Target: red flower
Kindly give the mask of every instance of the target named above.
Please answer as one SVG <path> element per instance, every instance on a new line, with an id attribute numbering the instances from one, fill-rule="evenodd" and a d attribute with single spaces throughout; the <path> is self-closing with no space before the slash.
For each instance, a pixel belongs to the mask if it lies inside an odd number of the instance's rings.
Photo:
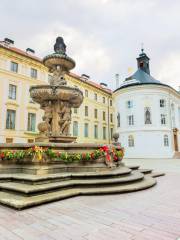
<path id="1" fill-rule="evenodd" d="M 90 153 L 92 154 L 90 155 L 93 160 L 94 157 L 94 153 Z"/>
<path id="2" fill-rule="evenodd" d="M 2 158 L 2 160 L 5 156 L 5 154 L 3 152 L 0 154 L 0 158 Z"/>

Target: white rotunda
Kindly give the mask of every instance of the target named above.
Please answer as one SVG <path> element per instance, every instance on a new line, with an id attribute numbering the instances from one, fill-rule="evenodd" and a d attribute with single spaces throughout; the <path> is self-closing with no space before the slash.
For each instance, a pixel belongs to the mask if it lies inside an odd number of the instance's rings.
<path id="1" fill-rule="evenodd" d="M 149 59 L 143 50 L 137 59 L 138 70 L 131 76 L 125 79 L 123 83 L 114 92 L 114 97 L 117 114 L 116 130 L 120 136 L 120 141 L 125 150 L 125 158 L 171 158 L 180 151 L 180 135 L 179 131 L 180 127 L 180 93 L 171 87 L 153 78 L 150 74 L 149 63 Z"/>

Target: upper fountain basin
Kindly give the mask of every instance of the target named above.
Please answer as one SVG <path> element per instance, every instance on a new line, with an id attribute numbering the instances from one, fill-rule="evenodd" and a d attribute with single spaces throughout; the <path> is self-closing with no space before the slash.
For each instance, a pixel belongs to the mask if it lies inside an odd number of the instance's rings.
<path id="1" fill-rule="evenodd" d="M 57 66 L 61 66 L 68 71 L 74 68 L 75 66 L 75 61 L 71 58 L 66 55 L 67 54 L 54 53 L 49 55 L 45 56 L 43 60 L 44 65 L 50 69 L 51 70 L 55 67 Z"/>
<path id="2" fill-rule="evenodd" d="M 35 86 L 31 86 L 30 89 L 30 95 L 33 100 L 38 103 L 41 104 L 46 101 L 50 101 L 57 100 L 67 101 L 75 108 L 80 106 L 83 100 L 83 95 L 82 91 L 77 88 L 72 87 L 68 86 L 60 86 L 42 85 L 37 85 Z"/>

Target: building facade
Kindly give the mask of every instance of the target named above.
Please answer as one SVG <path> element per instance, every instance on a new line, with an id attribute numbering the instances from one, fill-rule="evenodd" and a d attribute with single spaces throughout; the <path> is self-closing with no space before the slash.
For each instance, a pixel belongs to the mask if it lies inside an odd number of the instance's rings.
<path id="1" fill-rule="evenodd" d="M 114 99 L 116 107 L 116 111 L 117 119 L 116 123 L 117 129 L 120 135 L 120 142 L 126 148 L 125 157 L 130 158 L 169 158 L 173 157 L 175 153 L 179 151 L 180 147 L 180 136 L 179 132 L 180 126 L 180 93 L 169 86 L 164 84 L 153 78 L 150 74 L 149 63 L 149 59 L 143 51 L 142 52 L 137 59 L 138 70 L 133 75 L 126 79 L 114 93 Z"/>
<path id="2" fill-rule="evenodd" d="M 34 141 L 38 134 L 37 124 L 42 120 L 43 113 L 39 105 L 34 103 L 30 98 L 29 91 L 30 86 L 40 84 L 47 84 L 50 77 L 48 70 L 42 63 L 41 59 L 35 56 L 34 51 L 29 48 L 23 51 L 14 47 L 12 42 L 6 40 L 0 42 L 0 110 L 1 114 L 0 123 L 0 142 L 3 143 L 34 142 Z M 84 142 L 107 143 L 111 142 L 112 135 L 114 127 L 114 108 L 112 98 L 112 93 L 104 84 L 100 85 L 93 82 L 86 75 L 81 76 L 71 73 L 66 76 L 69 85 L 76 86 L 83 91 L 84 97 L 83 103 L 79 109 L 72 109 L 71 135 L 77 136 L 77 142 Z"/>

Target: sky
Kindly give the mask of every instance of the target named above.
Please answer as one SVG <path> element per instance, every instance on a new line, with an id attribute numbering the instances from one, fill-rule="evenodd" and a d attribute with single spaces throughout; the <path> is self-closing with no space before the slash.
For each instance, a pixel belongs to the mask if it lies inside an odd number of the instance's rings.
<path id="1" fill-rule="evenodd" d="M 120 82 L 137 70 L 136 58 L 139 54 L 143 43 L 145 52 L 150 58 L 150 67 L 151 75 L 162 82 L 170 85 L 177 89 L 180 85 L 180 0 L 92 0 L 16 0 L 10 1 L 4 0 L 0 0 L 0 41 L 7 37 L 15 41 L 15 46 L 21 49 L 25 49 L 29 47 L 35 50 L 37 56 L 42 57 L 53 52 L 53 46 L 57 36 L 62 36 L 67 46 L 67 54 L 76 61 L 76 67 L 73 72 L 80 75 L 85 74 L 89 75 L 92 81 L 107 83 L 110 88 L 115 89 L 115 74 L 118 73 L 120 78 Z"/>

